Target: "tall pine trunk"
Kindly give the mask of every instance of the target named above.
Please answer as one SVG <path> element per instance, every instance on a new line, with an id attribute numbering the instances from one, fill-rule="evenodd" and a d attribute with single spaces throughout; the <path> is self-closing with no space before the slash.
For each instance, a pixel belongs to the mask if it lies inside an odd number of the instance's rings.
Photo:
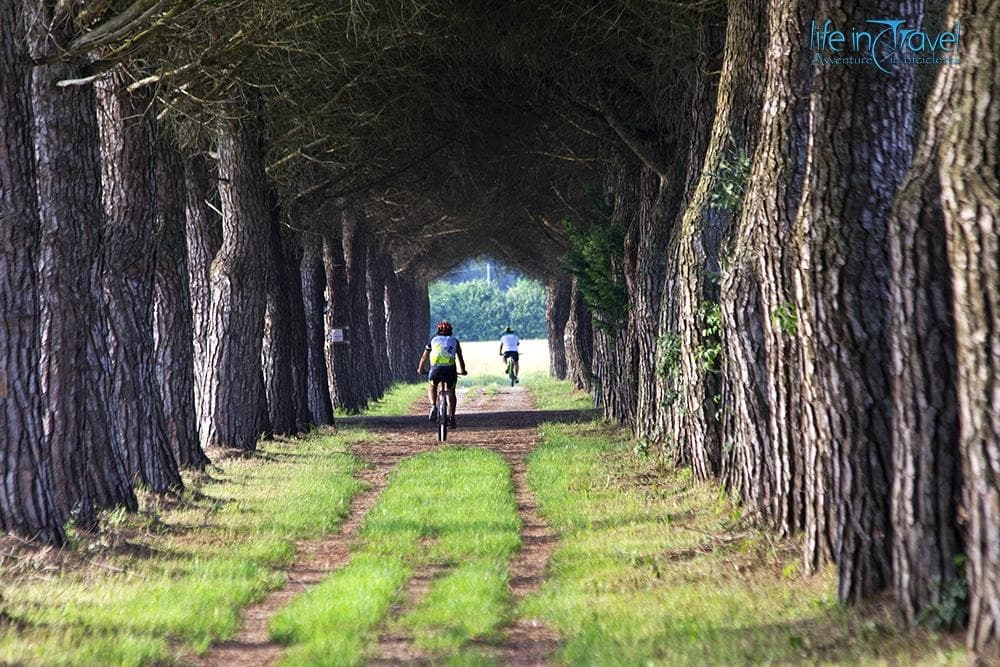
<path id="1" fill-rule="evenodd" d="M 1000 434 L 1000 228 L 1000 23 L 996 19 L 1000 10 L 997 0 L 954 0 L 949 13 L 948 27 L 961 20 L 960 67 L 943 66 L 934 101 L 951 110 L 950 124 L 938 126 L 942 135 L 937 154 L 942 202 L 952 274 L 957 352 L 958 410 L 964 479 L 963 494 L 966 513 L 966 575 L 970 592 L 968 644 L 986 663 L 1000 661 Z"/>
<path id="2" fill-rule="evenodd" d="M 803 350 L 803 434 L 807 466 L 807 530 L 827 533 L 831 519 L 835 528 L 833 545 L 839 580 L 838 593 L 841 601 L 858 601 L 891 584 L 891 524 L 889 514 L 892 478 L 892 380 L 888 345 L 889 303 L 888 225 L 893 196 L 909 164 L 911 152 L 913 72 L 902 65 L 888 77 L 874 66 L 856 67 L 820 66 L 816 72 L 811 103 L 812 133 L 803 200 L 795 230 L 802 243 L 800 265 L 796 276 L 797 306 Z M 903 4 L 877 0 L 858 3 L 822 0 L 817 15 L 840 17 L 849 26 L 862 25 L 873 16 L 897 16 L 912 25 L 919 19 L 920 7 L 913 2 Z"/>
<path id="3" fill-rule="evenodd" d="M 0 7 L 0 144 L 6 148 L 0 155 L 0 268 L 0 438 L 4 443 L 0 450 L 0 530 L 56 545 L 64 542 L 63 516 L 52 497 L 52 471 L 44 453 L 43 403 L 39 373 L 41 338 L 36 265 L 38 260 L 40 231 L 32 147 L 29 68 L 28 54 L 24 48 L 23 17 L 16 2 L 5 2 Z"/>
<path id="4" fill-rule="evenodd" d="M 548 280 L 546 313 L 547 335 L 549 351 L 549 374 L 558 379 L 567 379 L 567 369 L 566 348 L 564 339 L 567 322 L 569 317 L 571 278 L 564 275 Z"/>
<path id="5" fill-rule="evenodd" d="M 324 322 L 326 277 L 323 259 L 322 239 L 318 235 L 311 233 L 304 233 L 302 237 L 303 249 L 301 264 L 301 282 L 305 321 L 305 336 L 307 371 L 307 393 L 311 422 L 316 425 L 328 425 L 333 423 L 333 410 L 330 392 L 325 346 L 326 335 Z"/>
<path id="6" fill-rule="evenodd" d="M 109 323 L 108 338 L 113 374 L 113 418 L 123 443 L 128 474 L 156 493 L 182 487 L 177 461 L 168 442 L 162 399 L 157 381 L 153 327 L 153 303 L 155 257 L 156 161 L 152 122 L 148 113 L 152 97 L 125 92 L 124 73 L 114 70 L 103 79 L 98 89 L 98 111 L 102 150 L 103 196 L 106 219 L 106 239 L 104 247 L 104 289 Z"/>
<path id="7" fill-rule="evenodd" d="M 753 159 L 743 206 L 734 233 L 732 260 L 721 287 L 724 353 L 723 404 L 729 408 L 724 416 L 724 445 L 731 452 L 726 477 L 727 484 L 761 522 L 770 524 L 784 536 L 804 528 L 805 508 L 803 502 L 805 470 L 802 446 L 797 439 L 799 428 L 799 349 L 792 277 L 795 265 L 793 227 L 801 196 L 808 142 L 808 103 L 813 71 L 801 31 L 815 15 L 815 0 L 771 0 L 769 10 L 769 43 L 765 59 L 766 73 L 759 141 Z"/>
<path id="8" fill-rule="evenodd" d="M 111 400 L 111 368 L 107 345 L 107 321 L 103 298 L 102 236 L 104 225 L 100 184 L 99 134 L 93 87 L 87 86 L 58 87 L 59 81 L 84 77 L 88 63 L 80 57 L 64 60 L 61 46 L 73 39 L 72 22 L 67 16 L 57 16 L 54 2 L 25 2 L 30 54 L 33 62 L 31 98 L 35 130 L 35 154 L 41 236 L 39 288 L 41 305 L 42 352 L 40 361 L 47 451 L 52 460 L 55 500 L 66 517 L 71 511 L 82 523 L 93 523 L 96 508 L 124 507 L 135 510 L 137 503 L 124 463 L 123 444 L 112 423 Z"/>
<path id="9" fill-rule="evenodd" d="M 584 301 L 575 277 L 571 280 L 567 320 L 564 332 L 564 346 L 566 353 L 566 379 L 570 380 L 577 389 L 590 391 L 592 385 L 593 341 L 592 316 Z"/>
<path id="10" fill-rule="evenodd" d="M 209 461 L 201 448 L 197 427 L 194 387 L 193 323 L 190 296 L 185 226 L 185 200 L 183 160 L 176 147 L 166 137 L 160 136 L 157 143 L 157 171 L 156 252 L 154 308 L 156 364 L 157 379 L 163 402 L 168 441 L 180 467 L 202 470 Z"/>
<path id="11" fill-rule="evenodd" d="M 262 361 L 271 429 L 275 434 L 288 435 L 296 433 L 298 428 L 293 377 L 293 328 L 291 303 L 294 295 L 290 294 L 291 274 L 281 236 L 280 213 L 276 202 L 272 202 L 269 236 L 257 242 L 269 244 L 269 261 L 266 286 L 267 298 L 262 354 Z"/>
<path id="12" fill-rule="evenodd" d="M 372 345 L 374 368 L 379 397 L 391 385 L 392 381 L 389 357 L 387 334 L 386 297 L 387 274 L 392 271 L 392 259 L 384 245 L 373 241 L 368 247 L 367 274 L 366 278 L 369 316 L 369 328 Z"/>
<path id="13" fill-rule="evenodd" d="M 211 318 L 212 291 L 211 286 L 211 269 L 212 263 L 222 244 L 222 227 L 220 218 L 208 205 L 209 200 L 217 198 L 217 189 L 210 181 L 208 160 L 204 156 L 195 155 L 187 158 L 184 165 L 187 256 L 192 323 L 194 366 L 194 389 L 197 425 L 200 441 L 205 443 L 209 433 L 208 426 L 211 408 L 209 403 L 211 375 L 208 359 L 208 343 Z"/>
<path id="14" fill-rule="evenodd" d="M 224 120 L 218 133 L 219 191 L 222 215 L 222 244 L 210 268 L 211 304 L 206 341 L 207 411 L 202 417 L 206 445 L 249 450 L 255 449 L 258 437 L 266 428 L 266 404 L 262 369 L 260 364 L 264 321 L 269 223 L 261 134 L 254 108 L 248 117 Z"/>

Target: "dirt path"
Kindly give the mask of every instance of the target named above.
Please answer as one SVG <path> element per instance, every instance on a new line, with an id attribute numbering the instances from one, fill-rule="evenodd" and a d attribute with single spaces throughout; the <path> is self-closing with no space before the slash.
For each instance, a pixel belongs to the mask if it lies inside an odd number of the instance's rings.
<path id="1" fill-rule="evenodd" d="M 319 582 L 348 561 L 352 544 L 365 516 L 386 485 L 388 476 L 401 459 L 438 447 L 435 431 L 426 420 L 425 400 L 415 405 L 412 416 L 346 419 L 380 433 L 377 441 L 356 446 L 352 452 L 371 466 L 360 475 L 372 487 L 355 498 L 339 531 L 326 539 L 299 543 L 298 557 L 289 570 L 286 585 L 246 611 L 241 629 L 236 636 L 189 663 L 201 667 L 259 666 L 275 664 L 285 648 L 268 640 L 267 624 L 272 616 L 295 596 Z M 539 588 L 549 556 L 555 548 L 556 537 L 540 517 L 526 481 L 526 457 L 537 443 L 537 425 L 543 421 L 586 419 L 588 415 L 575 412 L 536 412 L 529 393 L 519 386 L 488 394 L 480 388 L 459 390 L 458 427 L 449 433 L 449 445 L 486 447 L 502 455 L 511 467 L 518 512 L 522 522 L 522 548 L 511 563 L 511 590 L 515 604 Z M 518 621 L 504 630 L 502 641 L 478 645 L 505 665 L 546 665 L 557 644 L 557 636 L 538 620 Z M 384 629 L 371 663 L 377 665 L 419 664 L 430 662 L 414 645 L 411 637 Z M 433 565 L 417 571 L 384 627 L 420 601 L 439 572 Z"/>
<path id="2" fill-rule="evenodd" d="M 521 521 L 522 547 L 511 563 L 511 591 L 514 605 L 540 587 L 548 560 L 556 545 L 556 537 L 539 515 L 526 478 L 526 458 L 537 443 L 537 427 L 542 414 L 534 411 L 530 393 L 521 387 L 504 388 L 495 393 L 486 393 L 480 388 L 459 390 L 458 427 L 449 433 L 449 444 L 487 448 L 502 455 L 511 468 L 517 508 Z M 537 619 L 517 621 L 503 631 L 503 640 L 491 643 L 483 642 L 478 647 L 501 663 L 511 665 L 547 665 L 557 645 L 558 636 Z M 432 660 L 413 645 L 412 637 L 400 632 L 386 629 L 382 634 L 371 664 L 376 666 L 426 664 Z M 416 572 L 403 596 L 403 602 L 394 610 L 384 627 L 391 627 L 393 621 L 419 602 L 440 570 L 438 566 L 431 565 Z M 434 438 L 432 430 L 425 425 L 426 437 Z"/>

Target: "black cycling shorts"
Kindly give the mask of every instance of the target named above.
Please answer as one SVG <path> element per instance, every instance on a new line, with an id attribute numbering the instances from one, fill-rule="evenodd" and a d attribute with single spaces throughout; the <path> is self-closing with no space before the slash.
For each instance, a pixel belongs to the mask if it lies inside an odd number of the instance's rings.
<path id="1" fill-rule="evenodd" d="M 454 365 L 435 365 L 430 369 L 429 380 L 432 384 L 443 381 L 446 382 L 449 389 L 455 388 L 457 381 L 457 367 Z"/>
<path id="2" fill-rule="evenodd" d="M 505 361 L 509 358 L 513 358 L 515 362 L 519 362 L 519 353 L 516 351 L 507 351 L 503 353 L 503 357 Z"/>

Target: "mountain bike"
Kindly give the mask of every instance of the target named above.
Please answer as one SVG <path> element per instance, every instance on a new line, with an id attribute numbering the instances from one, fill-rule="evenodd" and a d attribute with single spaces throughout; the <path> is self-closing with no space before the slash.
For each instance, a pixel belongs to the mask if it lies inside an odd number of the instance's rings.
<path id="1" fill-rule="evenodd" d="M 510 382 L 510 386 L 514 386 L 518 382 L 518 378 L 515 369 L 516 368 L 514 358 L 509 356 L 506 360 L 506 369 L 505 373 L 509 378 Z"/>
<path id="2" fill-rule="evenodd" d="M 447 381 L 442 380 L 436 382 L 437 392 L 437 400 L 436 407 L 437 415 L 436 422 L 439 441 L 446 442 L 449 428 L 449 424 L 448 413 L 449 415 L 448 386 Z M 467 371 L 459 374 L 462 375 L 468 375 Z"/>

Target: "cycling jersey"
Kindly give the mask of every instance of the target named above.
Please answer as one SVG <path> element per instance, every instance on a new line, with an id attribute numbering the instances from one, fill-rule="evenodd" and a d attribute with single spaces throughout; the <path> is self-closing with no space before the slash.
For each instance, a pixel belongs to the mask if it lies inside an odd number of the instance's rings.
<path id="1" fill-rule="evenodd" d="M 438 335 L 431 340 L 426 349 L 430 353 L 429 357 L 430 363 L 434 366 L 455 366 L 458 343 L 457 339 L 452 336 L 444 336 Z"/>

